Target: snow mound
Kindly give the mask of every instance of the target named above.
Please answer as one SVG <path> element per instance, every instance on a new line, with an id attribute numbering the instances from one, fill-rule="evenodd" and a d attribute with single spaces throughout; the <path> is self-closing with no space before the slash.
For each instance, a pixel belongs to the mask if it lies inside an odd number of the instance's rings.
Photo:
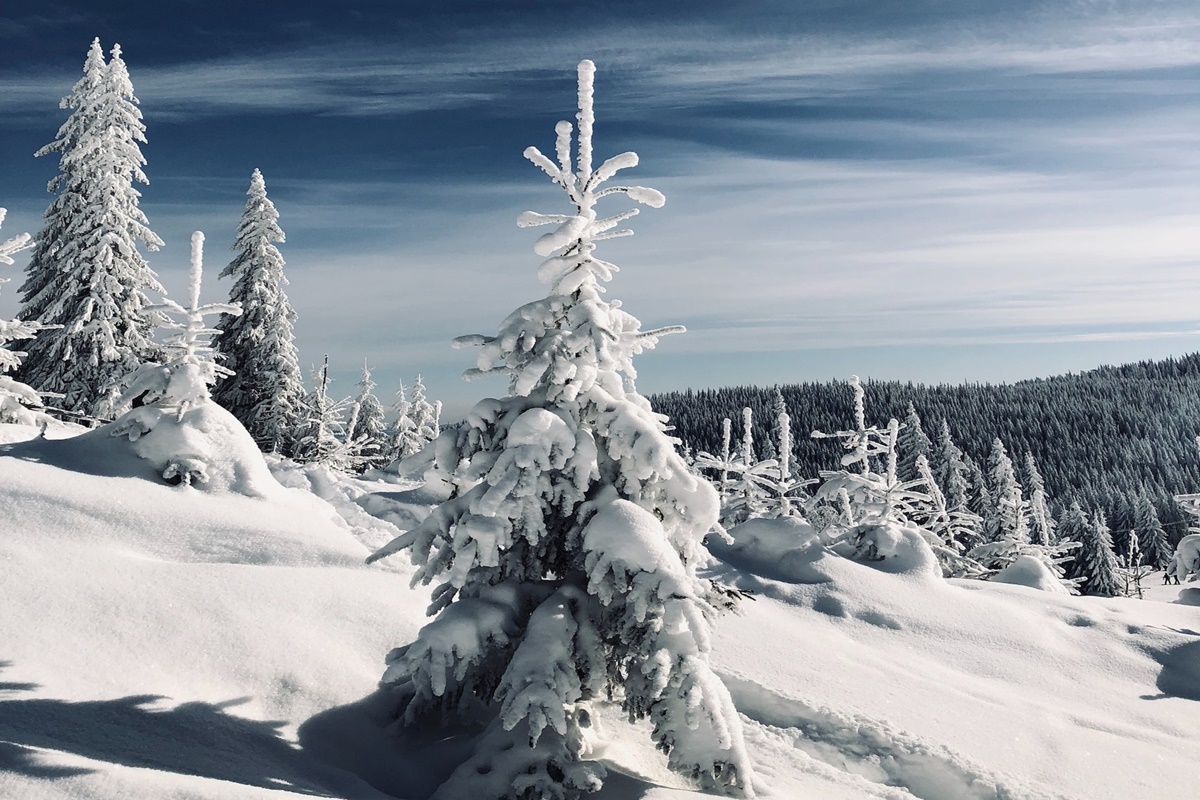
<path id="1" fill-rule="evenodd" d="M 1020 555 L 1009 565 L 991 577 L 991 581 L 1023 586 L 1047 592 L 1070 595 L 1070 592 L 1042 561 L 1029 555 Z"/>
<path id="2" fill-rule="evenodd" d="M 283 489 L 272 476 L 261 452 L 240 422 L 216 403 L 206 402 L 191 407 L 178 416 L 174 410 L 156 406 L 142 406 L 127 413 L 113 422 L 75 437 L 60 440 L 40 439 L 7 445 L 1 453 L 19 458 L 51 464 L 65 470 L 99 476 L 140 478 L 156 482 L 183 483 L 208 492 L 237 494 L 260 498 L 278 498 Z"/>
<path id="3" fill-rule="evenodd" d="M 851 533 L 853 543 L 853 552 L 847 552 L 848 556 L 858 562 L 887 573 L 902 574 L 929 580 L 940 580 L 942 572 L 936 557 L 919 529 L 913 526 L 890 523 L 858 525 Z M 837 547 L 849 551 L 851 542 L 839 542 Z"/>
<path id="4" fill-rule="evenodd" d="M 1184 587 L 1179 592 L 1176 602 L 1183 605 L 1196 606 L 1200 606 L 1200 587 Z"/>
<path id="5" fill-rule="evenodd" d="M 747 572 L 790 583 L 822 583 L 832 579 L 828 572 L 820 567 L 828 556 L 819 535 L 808 523 L 792 516 L 773 520 L 754 518 L 731 528 L 729 534 L 733 541 L 729 544 L 711 535 L 706 542 L 709 550 L 720 559 Z"/>
<path id="6" fill-rule="evenodd" d="M 934 554 L 918 529 L 899 525 L 860 525 L 846 539 L 827 546 L 823 538 L 805 521 L 791 516 L 775 519 L 753 518 L 730 529 L 731 544 L 709 537 L 707 544 L 709 550 L 720 559 L 746 572 L 777 581 L 796 584 L 814 584 L 830 582 L 838 571 L 845 569 L 844 561 L 888 573 L 906 575 L 918 580 L 941 581 L 941 571 Z"/>

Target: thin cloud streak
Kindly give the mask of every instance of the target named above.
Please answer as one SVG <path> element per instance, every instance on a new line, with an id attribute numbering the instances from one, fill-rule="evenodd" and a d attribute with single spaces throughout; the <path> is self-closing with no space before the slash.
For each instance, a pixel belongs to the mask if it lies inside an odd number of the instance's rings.
<path id="1" fill-rule="evenodd" d="M 700 24 L 657 24 L 654 31 L 614 25 L 587 54 L 608 71 L 625 75 L 630 85 L 622 98 L 644 112 L 648 104 L 705 104 L 730 99 L 740 102 L 783 102 L 867 93 L 896 85 L 914 74 L 972 72 L 977 89 L 989 73 L 1002 82 L 1017 76 L 1052 76 L 1146 71 L 1200 66 L 1200 14 L 1142 25 L 1136 16 L 1115 14 L 1081 22 L 1065 11 L 1059 18 L 1011 21 L 1005 29 L 971 30 L 932 28 L 919 38 L 872 39 L 846 33 L 817 36 L 748 34 Z M 401 47 L 348 39 L 306 49 L 162 66 L 138 66 L 132 52 L 139 96 L 161 118 L 177 119 L 254 110 L 357 116 L 392 115 L 495 103 L 554 77 L 580 57 L 577 44 L 521 32 L 507 38 L 464 30 L 459 40 L 432 45 L 413 42 Z M 23 76 L 0 77 L 0 111 L 24 116 L 44 113 L 47 98 L 64 95 L 77 74 Z"/>

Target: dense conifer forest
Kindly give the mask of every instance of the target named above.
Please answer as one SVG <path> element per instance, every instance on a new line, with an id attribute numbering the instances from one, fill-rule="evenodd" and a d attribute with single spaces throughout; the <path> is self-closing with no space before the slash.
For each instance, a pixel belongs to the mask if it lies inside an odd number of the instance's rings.
<path id="1" fill-rule="evenodd" d="M 903 422 L 911 402 L 927 434 L 935 441 L 943 420 L 948 422 L 955 441 L 976 463 L 985 464 L 994 439 L 1000 437 L 1014 456 L 1032 452 L 1046 483 L 1056 517 L 1075 499 L 1082 507 L 1104 509 L 1120 549 L 1124 532 L 1133 527 L 1133 505 L 1139 493 L 1149 494 L 1173 542 L 1186 532 L 1185 516 L 1172 499 L 1175 494 L 1200 491 L 1200 453 L 1195 440 L 1200 431 L 1200 353 L 1177 358 L 1103 367 L 1080 373 L 1003 384 L 925 385 L 895 381 L 865 380 L 867 420 L 883 426 L 891 416 Z M 808 437 L 810 430 L 835 431 L 849 425 L 852 390 L 842 381 L 760 387 L 744 386 L 665 393 L 650 398 L 656 410 L 669 416 L 676 435 L 695 451 L 717 452 L 721 445 L 722 418 L 732 418 L 737 439 L 743 407 L 753 410 L 755 441 L 765 443 L 771 438 L 775 389 L 781 392 L 795 432 L 793 457 L 798 474 L 815 477 L 820 470 L 836 469 L 841 453 L 835 442 Z"/>

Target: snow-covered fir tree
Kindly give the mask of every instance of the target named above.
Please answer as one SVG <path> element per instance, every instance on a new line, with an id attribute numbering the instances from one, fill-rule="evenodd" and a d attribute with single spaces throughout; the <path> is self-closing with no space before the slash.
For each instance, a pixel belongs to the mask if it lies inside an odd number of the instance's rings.
<path id="1" fill-rule="evenodd" d="M 742 437 L 734 468 L 734 475 L 729 488 L 729 495 L 723 504 L 721 520 L 723 524 L 737 524 L 752 518 L 765 517 L 767 507 L 764 494 L 763 481 L 770 481 L 776 469 L 776 462 L 759 462 L 755 457 L 755 443 L 753 431 L 753 410 L 746 406 L 742 412 Z"/>
<path id="2" fill-rule="evenodd" d="M 215 350 L 211 346 L 211 337 L 218 332 L 203 321 L 206 316 L 239 314 L 241 309 L 233 304 L 200 304 L 203 263 L 203 234 L 198 231 L 192 234 L 189 279 L 189 305 L 184 307 L 169 299 L 151 309 L 180 317 L 179 321 L 169 321 L 164 327 L 176 331 L 165 340 L 164 351 L 166 358 L 163 364 L 146 363 L 122 381 L 126 388 L 115 404 L 117 410 L 130 409 L 113 423 L 111 433 L 115 436 L 123 435 L 135 440 L 148 433 L 164 418 L 171 418 L 178 423 L 191 408 L 210 402 L 210 388 L 229 371 L 217 363 Z M 194 481 L 205 482 L 208 478 L 206 465 L 190 454 L 180 454 L 165 465 L 163 478 L 189 485 Z"/>
<path id="3" fill-rule="evenodd" d="M 229 301 L 240 304 L 242 315 L 222 317 L 216 325 L 221 330 L 214 344 L 232 373 L 214 389 L 214 399 L 240 420 L 264 452 L 292 453 L 296 432 L 302 420 L 305 392 L 294 339 L 295 314 L 286 295 L 287 280 L 284 274 L 284 260 L 276 244 L 286 241 L 276 208 L 267 195 L 262 173 L 256 169 L 252 175 L 246 204 L 234 240 L 235 257 L 219 275 L 233 278 Z"/>
<path id="4" fill-rule="evenodd" d="M 19 319 L 13 320 L 0 319 L 0 423 L 13 423 L 31 425 L 43 420 L 41 397 L 31 387 L 14 379 L 7 374 L 19 367 L 24 352 L 8 349 L 9 342 L 31 339 L 41 329 L 40 325 Z M 0 264 L 10 265 L 14 263 L 12 256 L 32 246 L 30 234 L 25 233 L 0 242 Z M 0 207 L 0 225 L 2 225 L 7 213 L 6 209 Z M 0 284 L 8 282 L 8 278 L 0 278 Z"/>
<path id="5" fill-rule="evenodd" d="M 426 716 L 475 719 L 486 726 L 473 754 L 438 791 L 439 798 L 574 798 L 599 788 L 605 770 L 587 759 L 592 704 L 614 698 L 632 718 L 646 718 L 671 767 L 708 788 L 752 797 L 753 773 L 731 697 L 709 664 L 713 590 L 695 571 L 702 554 L 701 540 L 717 523 L 718 503 L 713 488 L 688 470 L 659 416 L 636 390 L 633 357 L 672 329 L 641 331 L 639 321 L 601 293 L 616 268 L 594 255 L 597 242 L 629 234 L 617 227 L 638 209 L 599 216 L 596 201 L 621 195 L 656 208 L 665 202 L 659 191 L 609 182 L 619 170 L 637 165 L 634 153 L 622 153 L 592 168 L 592 63 L 580 63 L 577 151 L 572 155 L 572 124 L 558 123 L 555 160 L 530 147 L 524 154 L 565 191 L 573 207 L 567 214 L 523 213 L 518 224 L 556 226 L 536 242 L 535 251 L 546 258 L 538 272 L 550 295 L 514 310 L 495 334 L 461 337 L 458 346 L 480 346 L 477 368 L 467 375 L 508 374 L 509 396 L 479 401 L 462 426 L 443 432 L 434 445 L 435 472 L 452 490 L 425 521 L 375 553 L 371 560 L 408 550 L 421 581 L 436 583 L 430 621 L 412 644 L 391 653 L 383 682 L 402 693 L 401 719 L 409 723 Z"/>
<path id="6" fill-rule="evenodd" d="M 696 454 L 694 462 L 695 468 L 709 470 L 715 478 L 715 484 L 723 510 L 732 492 L 732 483 L 730 476 L 736 472 L 738 464 L 737 456 L 732 447 L 732 420 L 726 416 L 722 421 L 722 443 L 720 451 L 716 455 L 701 450 Z"/>
<path id="7" fill-rule="evenodd" d="M 966 578 L 983 576 L 985 569 L 977 562 L 963 554 L 976 541 L 980 519 L 964 507 L 950 508 L 934 476 L 926 456 L 922 455 L 916 459 L 915 468 L 921 484 L 919 488 L 929 499 L 919 507 L 919 514 L 913 519 L 928 535 L 926 539 L 938 559 L 944 577 Z"/>
<path id="8" fill-rule="evenodd" d="M 1122 581 L 1122 594 L 1128 597 L 1136 597 L 1140 599 L 1144 597 L 1142 582 L 1154 568 L 1150 565 L 1145 563 L 1145 555 L 1142 553 L 1140 539 L 1136 529 L 1130 529 L 1128 536 L 1128 549 L 1121 561 L 1120 574 Z"/>
<path id="9" fill-rule="evenodd" d="M 417 428 L 410 414 L 412 406 L 402 382 L 396 394 L 396 401 L 392 408 L 394 418 L 387 431 L 387 442 L 386 453 L 389 463 L 411 456 L 421 451 L 426 443 L 417 433 Z"/>
<path id="10" fill-rule="evenodd" d="M 211 347 L 211 337 L 218 331 L 207 326 L 203 317 L 215 315 L 235 316 L 241 312 L 236 304 L 199 304 L 203 267 L 203 233 L 198 231 L 191 236 L 191 259 L 189 273 L 189 306 L 184 307 L 169 298 L 150 308 L 178 316 L 180 321 L 169 321 L 162 327 L 177 331 L 165 341 L 164 351 L 167 358 L 163 364 L 144 364 L 125 380 L 126 386 L 117 408 L 127 405 L 138 407 L 152 404 L 169 405 L 181 415 L 191 406 L 208 401 L 211 397 L 210 388 L 230 371 L 217 363 L 215 350 Z"/>
<path id="11" fill-rule="evenodd" d="M 771 435 L 765 438 L 761 446 L 761 460 L 779 460 L 781 455 L 777 451 L 776 443 L 780 441 L 781 433 L 779 426 L 782 414 L 788 414 L 785 401 L 779 388 L 775 386 L 772 396 L 770 415 L 773 424 Z M 792 458 L 789 453 L 789 460 Z M 790 414 L 788 418 L 790 423 Z"/>
<path id="12" fill-rule="evenodd" d="M 805 491 L 807 487 L 818 482 L 816 479 L 798 479 L 793 473 L 791 457 L 792 441 L 790 417 L 785 409 L 780 409 L 773 427 L 777 437 L 777 447 L 770 448 L 780 454 L 778 458 L 767 458 L 745 469 L 742 479 L 754 498 L 754 503 L 747 506 L 749 516 L 773 518 L 792 516 L 799 516 L 807 499 Z"/>
<path id="13" fill-rule="evenodd" d="M 1102 511 L 1092 511 L 1092 522 L 1078 525 L 1077 519 L 1082 517 L 1077 504 L 1073 504 L 1069 511 L 1071 534 L 1079 536 L 1080 547 L 1076 555 L 1071 576 L 1080 579 L 1080 591 L 1085 594 L 1112 597 L 1120 596 L 1122 592 L 1118 560 L 1114 551 L 1111 535 Z M 1066 516 L 1061 524 L 1066 524 Z"/>
<path id="14" fill-rule="evenodd" d="M 437 407 L 426 398 L 426 389 L 422 377 L 419 373 L 415 378 L 409 412 L 409 416 L 412 421 L 416 435 L 421 442 L 421 448 L 438 437 L 439 418 L 440 413 Z"/>
<path id="15" fill-rule="evenodd" d="M 1029 494 L 1028 508 L 1029 512 L 1029 537 L 1032 544 L 1047 545 L 1056 541 L 1055 529 L 1056 523 L 1051 512 L 1043 478 L 1031 452 L 1026 452 L 1024 463 L 1025 486 Z"/>
<path id="16" fill-rule="evenodd" d="M 301 409 L 302 419 L 296 431 L 293 459 L 305 463 L 318 463 L 340 471 L 350 469 L 352 459 L 351 449 L 343 440 L 345 425 L 343 414 L 349 404 L 348 399 L 336 401 L 329 396 L 329 357 L 325 355 L 321 367 L 315 370 L 312 377 L 314 389 L 303 398 Z"/>
<path id="17" fill-rule="evenodd" d="M 346 441 L 353 450 L 354 468 L 358 471 L 382 467 L 388 463 L 387 449 L 387 428 L 384 410 L 374 391 L 376 385 L 365 363 L 358 386 L 358 393 L 353 402 L 347 433 Z"/>
<path id="18" fill-rule="evenodd" d="M 66 410 L 101 417 L 112 415 L 117 379 L 158 356 L 152 333 L 164 318 L 148 309 L 147 292 L 165 293 L 137 246 L 156 251 L 163 242 L 149 229 L 134 182 L 147 183 L 139 143 L 145 143 L 145 129 L 119 45 L 115 46 L 106 65 L 98 39 L 94 41 L 87 57 L 83 75 L 61 105 L 73 111 L 52 142 L 36 154 L 60 153 L 60 174 L 49 183 L 49 190 L 58 194 L 45 213 L 46 223 L 26 270 L 27 278 L 22 287 L 22 318 L 52 326 L 31 342 L 19 375 L 38 391 L 62 394 L 58 404 Z"/>
<path id="19" fill-rule="evenodd" d="M 927 459 L 932 457 L 933 445 L 923 426 L 922 421 L 913 404 L 909 402 L 906 415 L 902 423 L 898 445 L 900 457 L 899 468 L 899 476 L 901 480 L 912 481 L 919 479 L 916 463 L 918 458 L 923 456 Z"/>
<path id="20" fill-rule="evenodd" d="M 1139 534 L 1142 551 L 1145 557 L 1145 562 L 1155 569 L 1165 569 L 1170 562 L 1174 552 L 1158 515 L 1157 510 L 1147 494 L 1142 493 L 1138 497 L 1135 506 L 1135 528 Z"/>
<path id="21" fill-rule="evenodd" d="M 1023 496 L 1023 489 L 1017 478 L 1013 464 L 1002 441 L 997 437 L 993 442 L 989 465 L 991 496 L 995 504 L 994 514 L 985 518 L 987 540 L 992 542 L 1007 539 L 1020 542 L 1029 542 L 1029 507 Z"/>
<path id="22" fill-rule="evenodd" d="M 898 444 L 900 423 L 893 417 L 885 430 L 866 424 L 864 391 L 858 376 L 851 376 L 849 383 L 853 392 L 853 428 L 829 434 L 813 430 L 811 438 L 839 438 L 845 452 L 841 459 L 842 469 L 821 471 L 823 482 L 814 495 L 815 502 L 840 508 L 841 514 L 822 532 L 838 542 L 841 552 L 859 560 L 878 560 L 877 543 L 880 537 L 891 538 L 898 528 L 912 525 L 916 519 L 928 517 L 929 496 L 920 490 L 924 481 L 901 481 L 898 472 Z M 883 472 L 875 472 L 874 464 L 882 464 Z"/>
<path id="23" fill-rule="evenodd" d="M 943 420 L 939 433 L 937 465 L 937 481 L 942 488 L 949 508 L 966 508 L 970 500 L 970 472 L 962 451 L 953 440 L 949 423 Z"/>

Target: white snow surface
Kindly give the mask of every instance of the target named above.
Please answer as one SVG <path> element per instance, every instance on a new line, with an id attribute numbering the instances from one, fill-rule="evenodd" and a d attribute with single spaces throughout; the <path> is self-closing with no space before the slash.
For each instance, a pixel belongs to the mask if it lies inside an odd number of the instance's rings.
<path id="1" fill-rule="evenodd" d="M 93 432 L 59 442 L 73 430 L 56 426 L 44 441 L 0 446 L 0 798 L 30 798 L 424 798 L 471 750 L 464 731 L 386 733 L 377 686 L 389 648 L 414 638 L 429 600 L 426 588 L 409 588 L 410 567 L 398 562 L 364 566 L 365 555 L 419 515 L 427 496 L 413 485 L 347 479 L 325 470 L 276 462 L 254 475 L 262 491 L 171 486 L 122 439 Z M 893 552 L 915 568 L 888 571 L 827 553 L 803 522 L 755 520 L 732 530 L 733 544 L 711 544 L 718 556 L 705 573 L 754 594 L 716 624 L 712 660 L 745 720 L 747 747 L 764 784 L 762 796 L 777 798 L 1191 798 L 1200 784 L 1200 612 L 1195 585 L 1163 586 L 1158 573 L 1146 580 L 1147 600 L 1077 597 L 995 582 L 943 581 L 921 567 L 920 544 L 900 534 L 891 540 Z M 601 708 L 595 752 L 610 770 L 598 800 L 681 800 L 700 796 L 665 768 L 644 730 L 631 730 L 618 710 Z M 36 428 L 0 424 L 0 443 L 34 438 Z"/>

